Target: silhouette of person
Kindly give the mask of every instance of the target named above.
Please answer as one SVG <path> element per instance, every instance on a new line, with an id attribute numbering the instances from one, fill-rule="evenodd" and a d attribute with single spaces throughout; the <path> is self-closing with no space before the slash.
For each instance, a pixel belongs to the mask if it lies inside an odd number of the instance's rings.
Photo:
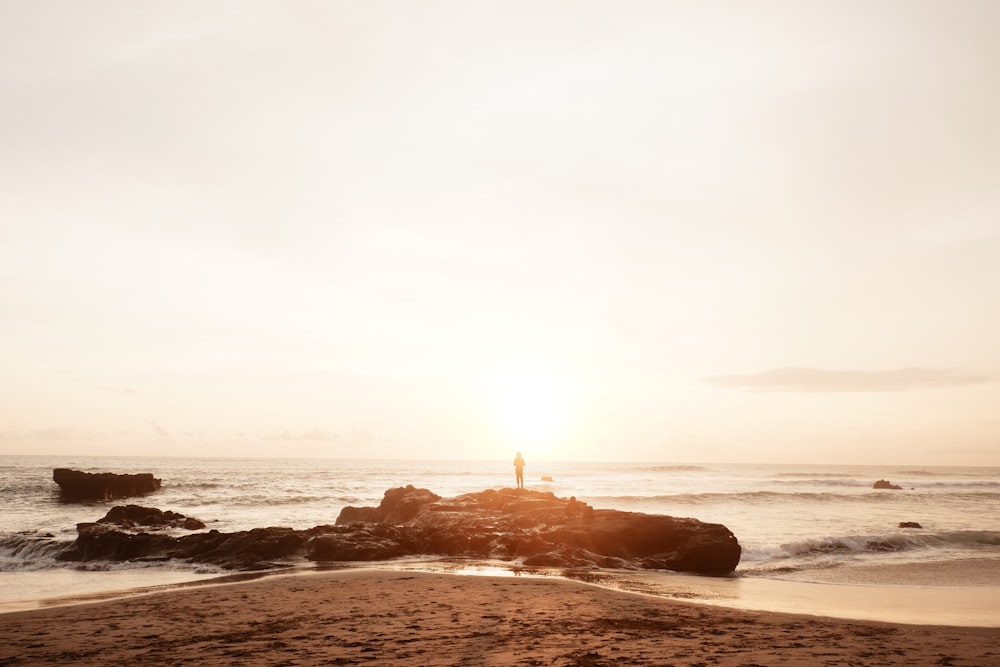
<path id="1" fill-rule="evenodd" d="M 517 488 L 520 489 L 524 489 L 524 482 L 523 471 L 525 463 L 520 452 L 518 451 L 514 460 Z"/>

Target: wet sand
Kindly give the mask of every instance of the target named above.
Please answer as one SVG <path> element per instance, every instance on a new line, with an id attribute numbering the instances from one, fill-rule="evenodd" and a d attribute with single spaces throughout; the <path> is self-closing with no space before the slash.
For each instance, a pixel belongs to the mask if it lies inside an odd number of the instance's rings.
<path id="1" fill-rule="evenodd" d="M 269 577 L 253 581 L 176 590 L 115 600 L 0 614 L 0 665 L 93 665 L 126 664 L 167 665 L 522 665 L 687 665 L 751 666 L 770 665 L 1000 665 L 1000 629 L 895 624 L 731 609 L 612 590 L 560 579 L 453 575 L 379 570 L 352 570 Z"/>

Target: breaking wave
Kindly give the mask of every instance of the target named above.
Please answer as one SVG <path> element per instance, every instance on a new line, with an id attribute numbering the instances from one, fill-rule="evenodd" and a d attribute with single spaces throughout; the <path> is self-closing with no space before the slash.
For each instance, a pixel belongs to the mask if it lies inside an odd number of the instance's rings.
<path id="1" fill-rule="evenodd" d="M 742 558 L 743 562 L 755 562 L 832 555 L 867 554 L 932 549 L 962 549 L 977 550 L 985 548 L 1000 547 L 1000 531 L 949 531 L 933 533 L 898 533 L 878 535 L 854 535 L 808 539 L 775 546 L 745 549 Z"/>
<path id="2" fill-rule="evenodd" d="M 58 540 L 49 535 L 18 533 L 0 535 L 0 572 L 24 571 L 46 569 L 65 565 L 57 560 L 57 556 L 65 550 L 73 541 Z"/>

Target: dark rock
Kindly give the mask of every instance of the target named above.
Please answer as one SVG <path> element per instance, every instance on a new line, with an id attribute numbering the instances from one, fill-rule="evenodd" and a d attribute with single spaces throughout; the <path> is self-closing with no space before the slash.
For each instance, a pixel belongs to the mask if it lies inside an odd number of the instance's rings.
<path id="1" fill-rule="evenodd" d="M 53 472 L 53 480 L 59 485 L 62 498 L 67 501 L 108 500 L 142 495 L 157 490 L 161 487 L 161 480 L 156 478 L 150 473 L 131 474 L 101 473 L 89 473 L 56 467 Z"/>
<path id="2" fill-rule="evenodd" d="M 733 571 L 739 561 L 741 549 L 734 535 L 724 526 L 687 519 L 612 510 L 597 510 L 574 499 L 568 501 L 548 492 L 509 489 L 485 491 L 443 500 L 427 491 L 408 487 L 388 491 L 379 507 L 367 513 L 355 508 L 338 518 L 338 526 L 354 523 L 363 515 L 371 522 L 387 523 L 402 516 L 411 516 L 400 529 L 405 536 L 396 539 L 412 553 L 493 558 L 521 558 L 527 564 L 575 567 L 598 566 L 612 561 L 617 566 L 667 569 L 723 576 Z"/>
<path id="3" fill-rule="evenodd" d="M 183 528 L 186 530 L 198 530 L 203 529 L 207 526 L 201 521 L 192 517 L 185 517 L 181 526 Z"/>
<path id="4" fill-rule="evenodd" d="M 57 557 L 63 561 L 91 561 L 98 560 L 121 561 L 133 560 L 140 561 L 178 559 L 215 564 L 228 569 L 254 570 L 275 567 L 279 561 L 300 555 L 307 538 L 303 532 L 288 528 L 261 528 L 233 533 L 221 533 L 215 530 L 176 537 L 161 533 L 130 533 L 115 529 L 108 524 L 84 523 L 77 526 L 78 537 L 71 547 Z"/>
<path id="5" fill-rule="evenodd" d="M 367 523 L 379 521 L 379 508 L 375 507 L 356 507 L 348 506 L 343 508 L 338 518 L 338 523 L 346 524 L 357 523 Z"/>
<path id="6" fill-rule="evenodd" d="M 69 561 L 87 561 L 98 560 L 121 561 L 153 559 L 165 552 L 175 539 L 163 534 L 140 533 L 136 534 L 120 531 L 107 524 L 93 523 L 82 523 L 77 525 L 78 537 L 71 547 L 58 556 L 58 560 Z"/>
<path id="7" fill-rule="evenodd" d="M 899 523 L 898 526 L 900 528 L 914 528 L 919 529 L 923 528 L 921 524 L 917 522 L 904 521 Z"/>
<path id="8" fill-rule="evenodd" d="M 133 506 L 113 510 L 102 522 L 78 525 L 78 539 L 60 558 L 64 560 L 115 560 L 176 558 L 240 569 L 270 568 L 287 559 L 303 557 L 317 561 L 352 561 L 383 560 L 412 555 L 448 556 L 516 560 L 528 565 L 579 568 L 658 568 L 712 575 L 731 574 L 740 560 L 741 548 L 735 536 L 725 527 L 692 519 L 609 510 L 597 510 L 579 501 L 559 498 L 552 493 L 517 489 L 489 490 L 446 499 L 426 490 L 410 486 L 388 490 L 378 507 L 344 508 L 335 525 L 302 530 L 287 528 L 265 528 L 226 534 L 214 530 L 175 537 L 163 534 L 131 533 L 114 529 L 109 520 L 133 528 L 141 522 L 187 521 L 182 515 Z"/>
<path id="9" fill-rule="evenodd" d="M 306 555 L 311 561 L 363 561 L 386 560 L 403 556 L 408 553 L 401 544 L 390 535 L 375 531 L 363 530 L 340 530 L 315 537 L 309 542 Z"/>
<path id="10" fill-rule="evenodd" d="M 213 563 L 230 569 L 255 570 L 277 566 L 276 562 L 300 555 L 308 537 L 303 532 L 285 527 L 267 527 L 232 533 L 221 533 L 217 531 L 206 533 L 196 533 L 177 538 L 180 549 L 173 557 L 185 558 L 197 562 Z"/>
<path id="11" fill-rule="evenodd" d="M 127 529 L 134 529 L 138 527 L 167 528 L 183 528 L 187 530 L 197 530 L 206 528 L 204 523 L 194 518 L 170 511 L 163 511 L 159 509 L 143 507 L 136 505 L 114 506 L 103 518 L 99 519 L 97 523 L 106 524 L 112 524 Z"/>
<path id="12" fill-rule="evenodd" d="M 873 485 L 872 489 L 902 490 L 902 487 L 883 479 L 881 479 L 876 481 Z"/>
<path id="13" fill-rule="evenodd" d="M 360 508 L 346 507 L 342 510 L 337 520 L 338 525 L 359 522 L 400 524 L 413 519 L 423 507 L 441 499 L 439 495 L 425 489 L 419 489 L 407 484 L 407 486 L 387 490 L 378 508 L 366 507 Z"/>

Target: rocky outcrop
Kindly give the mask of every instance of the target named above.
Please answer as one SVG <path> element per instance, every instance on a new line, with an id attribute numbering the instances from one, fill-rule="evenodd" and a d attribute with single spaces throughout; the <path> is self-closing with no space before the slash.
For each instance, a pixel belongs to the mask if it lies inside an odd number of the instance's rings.
<path id="1" fill-rule="evenodd" d="M 901 486 L 894 484 L 889 481 L 882 479 L 876 481 L 873 485 L 872 489 L 898 490 L 902 490 Z"/>
<path id="2" fill-rule="evenodd" d="M 53 472 L 53 480 L 60 488 L 62 500 L 69 501 L 108 500 L 138 496 L 158 490 L 161 486 L 161 480 L 156 478 L 150 473 L 131 474 L 101 473 L 90 473 L 57 467 Z"/>
<path id="3" fill-rule="evenodd" d="M 344 508 L 335 525 L 302 530 L 267 528 L 228 534 L 212 531 L 175 537 L 148 533 L 132 534 L 110 528 L 106 523 L 80 524 L 75 545 L 62 555 L 64 560 L 180 558 L 241 569 L 267 568 L 286 558 L 303 557 L 316 561 L 370 561 L 417 555 L 487 558 L 521 562 L 528 566 L 665 569 L 711 575 L 728 575 L 738 564 L 742 550 L 735 536 L 724 526 L 691 519 L 593 508 L 574 499 L 566 500 L 549 493 L 519 489 L 491 490 L 445 499 L 427 490 L 408 486 L 387 491 L 379 507 Z"/>
<path id="4" fill-rule="evenodd" d="M 129 530 L 141 528 L 161 529 L 176 528 L 188 530 L 200 530 L 206 527 L 204 523 L 197 519 L 174 512 L 134 505 L 114 506 L 103 518 L 96 522 L 100 524 L 111 524 Z"/>
<path id="5" fill-rule="evenodd" d="M 908 528 L 921 529 L 923 528 L 921 524 L 917 522 L 907 521 L 903 521 L 898 524 L 898 528 Z"/>
<path id="6" fill-rule="evenodd" d="M 735 570 L 742 551 L 735 536 L 725 527 L 692 519 L 609 510 L 596 510 L 574 499 L 565 500 L 549 492 L 508 489 L 483 491 L 441 501 L 421 488 L 390 489 L 378 508 L 374 508 L 364 521 L 366 530 L 382 528 L 378 541 L 395 539 L 408 553 L 416 553 L 521 560 L 526 566 L 655 568 L 723 576 Z M 357 509 L 346 508 L 336 522 L 339 527 L 357 523 Z M 392 525 L 400 504 L 413 516 L 400 525 Z M 326 540 L 325 551 L 336 555 L 335 538 Z"/>
<path id="7" fill-rule="evenodd" d="M 385 492 L 383 499 L 378 507 L 345 507 L 341 512 L 337 520 L 337 524 L 364 523 L 378 523 L 399 524 L 407 522 L 414 518 L 424 506 L 440 500 L 442 497 L 426 489 L 420 489 L 410 486 L 390 489 Z"/>
<path id="8" fill-rule="evenodd" d="M 232 533 L 221 533 L 215 530 L 176 537 L 160 532 L 143 532 L 135 533 L 119 530 L 101 523 L 84 523 L 77 526 L 78 536 L 73 545 L 58 556 L 59 561 L 157 561 L 175 559 L 218 565 L 227 569 L 246 570 L 268 569 L 280 566 L 283 561 L 300 555 L 309 536 L 307 531 L 299 531 L 289 528 L 262 528 Z"/>

